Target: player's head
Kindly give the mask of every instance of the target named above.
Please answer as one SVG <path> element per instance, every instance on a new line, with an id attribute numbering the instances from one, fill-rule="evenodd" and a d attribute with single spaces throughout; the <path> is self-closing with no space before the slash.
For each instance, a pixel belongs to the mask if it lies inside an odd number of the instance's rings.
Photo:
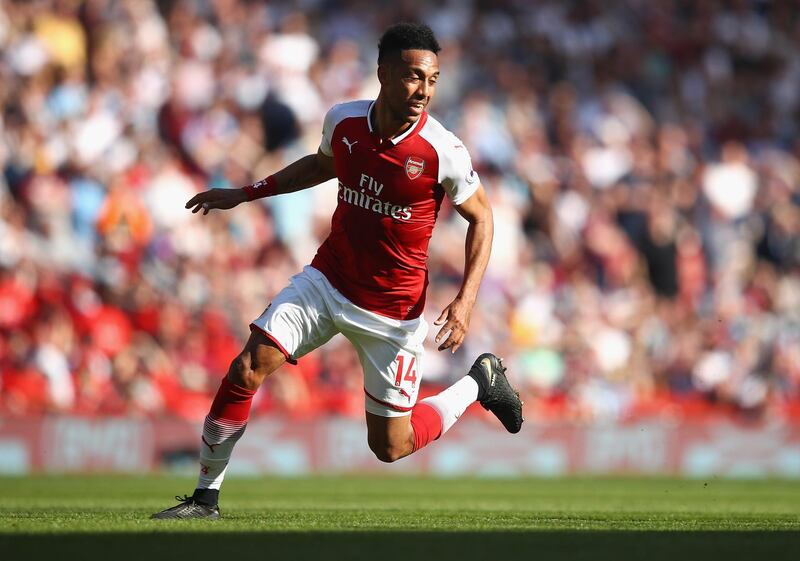
<path id="1" fill-rule="evenodd" d="M 381 86 L 381 97 L 396 118 L 405 122 L 415 123 L 433 97 L 439 75 L 438 58 L 440 47 L 431 29 L 427 25 L 411 23 L 398 23 L 388 28 L 379 41 L 378 68 L 378 76 Z"/>

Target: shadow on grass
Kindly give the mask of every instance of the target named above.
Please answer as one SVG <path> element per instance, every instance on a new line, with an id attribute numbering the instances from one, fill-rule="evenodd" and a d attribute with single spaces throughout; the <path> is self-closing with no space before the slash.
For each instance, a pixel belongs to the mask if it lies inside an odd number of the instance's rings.
<path id="1" fill-rule="evenodd" d="M 797 561 L 800 557 L 800 532 L 778 531 L 655 532 L 651 531 L 421 532 L 340 532 L 198 533 L 190 531 L 164 533 L 111 533 L 47 535 L 0 535 L 0 558 L 10 561 L 34 559 L 88 560 L 144 560 L 174 558 L 191 560 L 240 561 L 260 559 L 290 560 L 407 561 L 487 559 L 510 560 L 583 560 L 592 561 L 634 559 L 653 561 L 686 561 L 691 559 L 735 561 L 740 560 Z"/>

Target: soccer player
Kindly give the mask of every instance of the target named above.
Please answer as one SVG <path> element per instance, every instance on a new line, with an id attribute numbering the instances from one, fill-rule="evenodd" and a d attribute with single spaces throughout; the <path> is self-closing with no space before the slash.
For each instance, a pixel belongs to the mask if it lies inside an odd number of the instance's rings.
<path id="1" fill-rule="evenodd" d="M 242 352 L 233 360 L 206 417 L 201 442 L 199 482 L 192 496 L 179 498 L 180 504 L 152 516 L 156 518 L 219 518 L 218 495 L 234 445 L 245 430 L 252 398 L 264 379 L 286 362 L 291 363 L 329 340 L 335 333 L 343 333 L 356 348 L 363 368 L 368 445 L 380 461 L 393 462 L 415 452 L 446 432 L 474 400 L 495 414 L 509 432 L 518 433 L 523 421 L 521 399 L 508 382 L 501 360 L 489 352 L 479 356 L 465 376 L 441 393 L 416 403 L 423 366 L 423 344 L 429 327 L 422 316 L 428 281 L 427 265 L 428 243 L 445 194 L 469 224 L 465 244 L 465 271 L 460 291 L 434 323 L 442 326 L 435 339 L 439 350 L 455 352 L 463 342 L 478 289 L 489 259 L 493 230 L 492 211 L 464 144 L 426 112 L 439 80 L 438 43 L 428 26 L 404 23 L 390 26 L 379 41 L 378 76 L 381 87 L 377 100 L 337 104 L 325 116 L 319 152 L 304 157 L 267 178 L 240 189 L 212 189 L 194 196 L 186 205 L 193 212 L 232 208 L 244 202 L 308 188 L 338 177 L 338 204 L 332 218 L 331 232 L 313 259 L 250 325 L 251 334 Z"/>

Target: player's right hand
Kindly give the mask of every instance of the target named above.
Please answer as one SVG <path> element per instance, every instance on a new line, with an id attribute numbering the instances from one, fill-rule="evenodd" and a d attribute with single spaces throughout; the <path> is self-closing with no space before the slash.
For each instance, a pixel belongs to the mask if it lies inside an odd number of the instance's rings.
<path id="1" fill-rule="evenodd" d="M 225 210 L 230 209 L 247 200 L 247 196 L 243 189 L 228 189 L 212 188 L 212 189 L 199 193 L 193 197 L 186 203 L 185 208 L 191 208 L 194 214 L 202 209 L 205 216 L 211 209 L 216 209 Z"/>

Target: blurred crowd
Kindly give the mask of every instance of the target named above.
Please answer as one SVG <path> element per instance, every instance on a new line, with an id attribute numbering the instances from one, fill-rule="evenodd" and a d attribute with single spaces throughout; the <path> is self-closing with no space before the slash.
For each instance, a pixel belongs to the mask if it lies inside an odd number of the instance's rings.
<path id="1" fill-rule="evenodd" d="M 0 402 L 1 415 L 46 413 L 173 415 L 201 420 L 228 365 L 248 336 L 248 324 L 310 259 L 328 230 L 337 190 L 333 184 L 200 217 L 183 208 L 190 196 L 208 186 L 238 188 L 316 150 L 326 109 L 342 100 L 375 98 L 377 38 L 391 22 L 413 20 L 429 23 L 442 43 L 441 76 L 431 112 L 466 142 L 493 204 L 496 230 L 493 254 L 465 344 L 455 355 L 437 353 L 432 343 L 426 356 L 423 395 L 462 376 L 476 355 L 489 349 L 504 357 L 526 400 L 526 418 L 615 421 L 638 415 L 800 417 L 800 3 L 792 1 L 591 0 L 396 2 L 380 7 L 366 0 L 249 1 L 245 0 L 10 0 L 0 4 Z M 356 354 L 340 336 L 321 349 L 273 375 L 256 397 L 255 414 L 363 416 L 362 377 Z M 461 281 L 466 223 L 445 203 L 431 245 L 428 320 L 433 320 L 455 295 Z"/>

